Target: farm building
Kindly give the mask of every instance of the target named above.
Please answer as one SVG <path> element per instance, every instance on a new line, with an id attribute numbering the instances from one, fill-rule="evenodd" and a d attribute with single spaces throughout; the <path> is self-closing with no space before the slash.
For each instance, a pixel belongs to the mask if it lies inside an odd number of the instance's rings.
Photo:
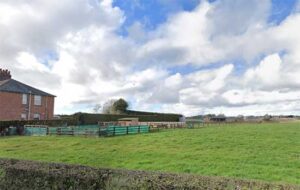
<path id="1" fill-rule="evenodd" d="M 122 119 L 118 119 L 118 124 L 122 126 L 126 126 L 139 125 L 139 118 L 120 118 Z"/>
<path id="2" fill-rule="evenodd" d="M 215 116 L 210 118 L 210 121 L 213 122 L 226 122 L 226 117 L 222 115 L 218 116 Z"/>
<path id="3" fill-rule="evenodd" d="M 7 70 L 0 69 L 0 120 L 42 120 L 53 119 L 54 111 L 54 102 L 55 96 L 35 88 L 27 85 L 11 78 L 11 73 Z"/>

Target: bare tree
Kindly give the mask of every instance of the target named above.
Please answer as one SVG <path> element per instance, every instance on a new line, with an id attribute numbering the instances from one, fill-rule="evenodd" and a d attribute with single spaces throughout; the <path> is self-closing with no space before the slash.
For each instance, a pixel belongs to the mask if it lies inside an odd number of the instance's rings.
<path id="1" fill-rule="evenodd" d="M 113 105 L 116 100 L 112 99 L 107 101 L 103 104 L 102 111 L 104 114 L 111 114 L 115 112 L 114 107 L 113 109 Z"/>
<path id="2" fill-rule="evenodd" d="M 96 104 L 93 109 L 93 112 L 96 113 L 100 113 L 101 111 L 101 106 L 102 108 L 101 104 Z"/>

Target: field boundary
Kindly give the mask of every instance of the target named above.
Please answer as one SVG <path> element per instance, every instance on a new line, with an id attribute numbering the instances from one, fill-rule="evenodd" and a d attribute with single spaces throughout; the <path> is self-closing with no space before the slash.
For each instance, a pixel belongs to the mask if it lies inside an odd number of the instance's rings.
<path id="1" fill-rule="evenodd" d="M 63 164 L 39 162 L 35 161 L 26 161 L 11 159 L 0 159 L 0 189 L 229 189 L 253 189 L 251 190 L 260 189 L 271 190 L 275 189 L 286 190 L 299 190 L 300 186 L 285 184 L 279 184 L 260 181 L 236 179 L 232 178 L 199 176 L 184 174 L 175 174 L 155 172 L 136 171 L 115 169 L 109 169 L 95 168 L 84 166 Z"/>

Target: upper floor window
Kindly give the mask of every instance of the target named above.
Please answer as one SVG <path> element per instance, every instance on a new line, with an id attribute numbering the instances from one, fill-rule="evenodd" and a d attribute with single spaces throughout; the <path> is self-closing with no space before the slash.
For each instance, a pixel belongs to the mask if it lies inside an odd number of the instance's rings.
<path id="1" fill-rule="evenodd" d="M 25 105 L 27 104 L 28 99 L 27 94 L 22 94 L 22 104 Z"/>
<path id="2" fill-rule="evenodd" d="M 38 95 L 34 95 L 34 105 L 39 105 L 37 106 L 41 105 L 42 101 L 42 97 Z"/>

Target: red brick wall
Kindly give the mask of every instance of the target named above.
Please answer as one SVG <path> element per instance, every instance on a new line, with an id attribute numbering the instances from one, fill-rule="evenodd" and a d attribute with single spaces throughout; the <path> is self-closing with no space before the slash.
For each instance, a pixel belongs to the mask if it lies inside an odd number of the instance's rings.
<path id="1" fill-rule="evenodd" d="M 40 119 L 42 120 L 53 119 L 54 111 L 54 97 L 44 96 L 42 96 L 42 102 L 41 106 L 38 106 L 34 105 L 34 95 L 31 95 L 31 102 L 29 100 L 29 94 L 28 97 L 28 104 L 23 106 L 22 101 L 22 94 L 5 92 L 0 92 L 0 120 L 21 120 L 21 114 L 23 113 L 27 115 L 28 118 L 29 111 L 28 113 L 29 101 L 31 103 L 30 110 L 30 119 L 34 119 L 34 114 L 40 114 Z"/>

